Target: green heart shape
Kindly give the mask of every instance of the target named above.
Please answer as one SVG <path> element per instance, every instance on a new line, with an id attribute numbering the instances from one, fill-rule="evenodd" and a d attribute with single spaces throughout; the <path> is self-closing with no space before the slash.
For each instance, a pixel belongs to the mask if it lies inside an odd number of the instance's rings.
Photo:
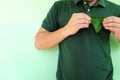
<path id="1" fill-rule="evenodd" d="M 102 16 L 100 17 L 92 16 L 91 15 L 91 20 L 92 18 L 91 22 L 94 28 L 96 33 L 99 33 L 102 28 L 103 24 L 102 26 L 103 19 L 106 17 Z"/>

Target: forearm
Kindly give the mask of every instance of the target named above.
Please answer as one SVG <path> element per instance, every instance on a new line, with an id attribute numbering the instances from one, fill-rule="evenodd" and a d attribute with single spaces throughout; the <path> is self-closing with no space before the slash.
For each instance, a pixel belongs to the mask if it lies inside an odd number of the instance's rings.
<path id="1" fill-rule="evenodd" d="M 36 35 L 35 43 L 35 47 L 38 49 L 47 49 L 52 47 L 56 45 L 57 44 L 58 44 L 66 38 L 71 35 L 73 35 L 77 33 L 81 28 L 88 28 L 91 21 L 90 22 L 91 18 L 89 16 L 83 13 L 74 13 L 68 22 L 65 26 L 65 27 L 62 28 L 54 32 L 49 32 L 42 30 L 38 31 L 41 32 Z"/>
<path id="2" fill-rule="evenodd" d="M 65 28 L 62 28 L 54 32 L 46 32 L 48 33 L 44 32 L 39 34 L 40 33 L 37 34 L 35 40 L 36 40 L 35 43 L 36 48 L 40 50 L 41 49 L 47 49 L 52 47 L 58 44 L 62 41 L 67 37 L 70 35 L 65 31 Z"/>

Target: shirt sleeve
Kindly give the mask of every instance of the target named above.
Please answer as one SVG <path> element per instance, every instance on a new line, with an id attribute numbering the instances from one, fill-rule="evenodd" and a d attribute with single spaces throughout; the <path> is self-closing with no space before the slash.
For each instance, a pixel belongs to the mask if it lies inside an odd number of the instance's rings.
<path id="1" fill-rule="evenodd" d="M 48 31 L 52 32 L 58 29 L 58 9 L 57 8 L 58 6 L 56 1 L 50 9 L 48 13 L 47 14 L 47 15 L 43 21 L 41 26 Z"/>

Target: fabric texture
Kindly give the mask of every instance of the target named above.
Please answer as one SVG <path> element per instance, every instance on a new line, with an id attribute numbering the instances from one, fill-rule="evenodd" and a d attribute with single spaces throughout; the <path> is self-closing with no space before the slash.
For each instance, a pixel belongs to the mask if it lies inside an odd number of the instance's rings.
<path id="1" fill-rule="evenodd" d="M 110 53 L 110 45 L 109 43 L 110 31 L 104 29 L 104 27 L 102 27 L 102 30 L 98 33 L 95 32 L 92 23 L 91 25 L 90 23 L 89 28 L 81 29 L 74 35 L 68 37 L 62 41 L 59 45 L 59 56 L 57 74 L 57 80 L 112 80 L 113 72 L 113 68 Z M 107 17 L 110 16 L 115 16 L 119 17 L 120 15 L 120 7 L 117 5 L 111 2 L 104 0 L 98 0 L 97 3 L 90 7 L 88 4 L 84 4 L 83 0 L 66 0 L 62 1 L 56 1 L 49 11 L 45 19 L 43 20 L 42 27 L 47 30 L 51 32 L 53 32 L 63 27 L 67 24 L 73 13 L 85 13 L 90 16 L 95 15 L 98 17 L 103 16 Z M 90 11 L 87 10 L 90 9 Z"/>

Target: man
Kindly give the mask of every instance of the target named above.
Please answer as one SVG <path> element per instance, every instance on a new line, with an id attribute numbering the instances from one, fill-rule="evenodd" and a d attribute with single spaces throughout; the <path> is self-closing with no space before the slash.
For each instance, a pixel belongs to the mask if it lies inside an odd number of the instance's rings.
<path id="1" fill-rule="evenodd" d="M 112 79 L 113 73 L 113 69 L 110 54 L 110 47 L 109 43 L 110 31 L 120 42 L 120 7 L 117 5 L 111 2 L 104 0 L 66 0 L 64 1 L 57 1 L 52 7 L 48 13 L 42 24 L 42 26 L 36 35 L 35 40 L 35 47 L 40 50 L 41 49 L 47 49 L 59 44 L 59 57 L 57 73 L 57 80 L 114 80 Z M 101 30 L 97 33 L 95 32 L 94 27 L 91 23 L 92 18 L 90 16 L 94 15 L 98 17 L 105 16 L 104 20 L 103 21 L 103 26 Z"/>

